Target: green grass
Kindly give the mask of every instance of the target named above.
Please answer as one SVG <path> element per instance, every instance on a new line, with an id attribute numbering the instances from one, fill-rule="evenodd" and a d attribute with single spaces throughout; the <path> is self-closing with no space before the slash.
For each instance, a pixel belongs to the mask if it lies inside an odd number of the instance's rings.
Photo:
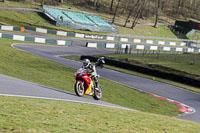
<path id="1" fill-rule="evenodd" d="M 50 27 L 54 25 L 49 24 L 45 19 L 40 16 L 39 15 L 38 13 L 28 12 L 22 13 L 24 12 L 18 12 L 6 10 L 0 9 L 0 21 L 6 23 L 16 26 L 22 26 L 30 24 L 35 25 L 45 26 L 49 26 Z"/>
<path id="2" fill-rule="evenodd" d="M 0 10 L 0 21 L 9 24 L 17 26 L 23 26 L 28 24 L 35 26 L 60 30 L 64 30 L 69 31 L 89 34 L 108 35 L 105 33 L 90 32 L 86 31 L 78 30 L 68 28 L 58 27 L 55 26 L 50 24 L 40 16 L 36 13 L 27 13 L 23 16 L 19 15 L 24 13 L 15 12 L 15 13 L 11 11 Z M 156 28 L 151 27 L 153 26 L 144 26 L 140 27 L 140 26 L 133 28 L 135 29 L 128 28 L 122 27 L 124 26 L 119 26 L 119 34 L 127 34 L 143 36 L 165 37 L 168 38 L 177 38 L 188 39 L 184 36 L 180 36 L 178 37 L 174 34 L 170 30 L 167 26 L 159 26 Z M 68 2 L 66 3 L 58 6 L 59 8 L 70 9 L 76 11 L 86 12 L 93 13 L 100 16 L 105 19 L 112 21 L 113 15 L 100 12 L 99 12 L 84 5 L 82 6 L 76 6 L 71 3 L 72 2 Z M 35 8 L 40 8 L 40 4 L 32 2 L 28 2 L 22 3 L 24 2 L 17 2 L 7 1 L 4 3 L 0 3 L 0 6 L 18 7 Z M 159 22 L 164 23 L 168 22 L 173 23 L 175 19 L 170 18 L 165 16 L 160 16 Z M 140 19 L 138 23 L 154 23 L 155 21 L 155 16 L 152 17 L 148 19 Z M 126 15 L 120 15 L 116 17 L 116 22 L 124 24 L 125 18 L 126 20 Z M 111 3 L 107 1 L 103 1 L 103 3 L 107 3 L 105 4 Z M 17 16 L 17 21 L 15 20 L 15 16 Z M 129 28 L 130 26 L 132 22 L 130 22 L 129 24 Z M 30 15 L 26 15 L 26 14 L 28 14 Z"/>
<path id="3" fill-rule="evenodd" d="M 48 28 L 58 30 L 62 30 L 76 32 L 88 34 L 94 34 L 103 35 L 107 35 L 107 33 L 102 33 L 92 32 L 80 30 L 70 29 L 71 28 L 58 27 L 54 25 L 51 24 L 37 13 L 27 12 L 28 13 L 23 13 L 11 11 L 0 9 L 0 22 L 6 23 L 11 25 L 18 26 L 32 25 L 32 26 Z M 177 36 L 173 34 L 167 26 L 158 26 L 158 28 L 154 28 L 151 26 L 144 26 L 140 27 L 140 26 L 134 28 L 134 30 L 129 28 L 121 27 L 120 25 L 119 30 L 119 34 L 128 34 L 144 36 L 153 36 L 162 37 L 177 38 Z M 79 9 L 75 8 L 74 10 L 76 9 L 82 11 L 94 12 L 95 11 L 91 10 L 89 11 L 83 8 Z M 109 19 L 113 17 L 106 14 L 103 14 L 103 17 L 107 19 Z M 65 8 L 69 8 L 68 6 L 64 6 Z"/>
<path id="4" fill-rule="evenodd" d="M 152 36 L 152 37 L 154 36 L 158 37 L 173 38 L 177 38 L 177 36 L 166 26 L 159 26 L 156 28 L 155 28 L 151 26 L 138 26 L 134 28 L 135 29 L 120 27 L 119 30 L 119 34 L 130 34 L 142 36 Z"/>
<path id="5" fill-rule="evenodd" d="M 66 66 L 53 62 L 43 58 L 26 53 L 15 49 L 9 45 L 17 41 L 13 41 L 5 39 L 0 39 L 0 73 L 3 74 L 18 78 L 36 83 L 47 86 L 63 90 L 71 92 L 74 92 L 74 86 L 75 80 L 73 74 L 76 70 Z M 122 85 L 117 84 L 100 78 L 100 83 L 103 90 L 103 96 L 102 100 L 105 101 L 127 107 L 147 112 L 162 114 L 172 116 L 174 116 L 180 113 L 178 110 L 178 106 L 172 104 L 168 102 L 152 97 L 148 94 L 140 92 Z"/>
<path id="6" fill-rule="evenodd" d="M 200 93 L 200 89 L 198 88 L 187 85 L 173 81 L 169 80 L 156 77 L 155 78 L 154 80 L 168 84 L 182 88 L 195 92 Z M 149 75 L 144 74 L 137 72 L 133 71 L 120 68 L 108 65 L 105 64 L 104 67 L 110 69 L 121 72 L 125 73 L 130 74 L 141 77 L 153 80 L 153 77 Z M 80 56 L 63 56 L 63 58 L 66 58 L 78 61 L 80 61 Z"/>
<path id="7" fill-rule="evenodd" d="M 24 12 L 18 12 L 6 10 L 0 9 L 0 22 L 1 22 L 15 26 L 23 26 L 30 25 L 34 27 L 41 27 L 50 29 L 59 30 L 69 31 L 73 32 L 89 34 L 93 34 L 106 35 L 106 33 L 89 32 L 89 31 L 78 30 L 62 27 L 58 27 L 50 23 L 40 15 L 37 13 L 32 12 L 28 12 L 22 13 Z"/>
<path id="8" fill-rule="evenodd" d="M 33 133 L 44 132 L 51 132 L 55 133 L 68 132 L 76 132 L 74 133 L 85 132 L 89 133 L 98 132 L 122 132 L 147 133 L 164 133 L 168 132 L 173 133 L 184 132 L 191 133 L 195 133 L 199 132 L 200 128 L 199 123 L 173 118 L 165 116 L 146 113 L 138 112 L 99 106 L 79 103 L 66 102 L 62 101 L 47 100 L 26 98 L 0 96 L 0 132 L 16 132 L 25 133 L 29 132 Z"/>
<path id="9" fill-rule="evenodd" d="M 131 64 L 135 64 L 136 63 L 146 65 L 150 64 L 154 64 L 164 66 L 169 68 L 171 68 L 185 72 L 192 74 L 195 74 L 200 75 L 200 54 L 163 54 L 159 54 L 159 58 L 157 59 L 158 54 L 144 54 L 144 56 L 141 55 L 143 54 L 107 54 L 109 55 L 105 55 L 105 57 L 122 60 Z M 193 57 L 195 60 L 195 62 L 192 66 L 190 63 L 192 59 Z M 168 70 L 170 73 L 170 69 Z"/>
<path id="10" fill-rule="evenodd" d="M 13 1 L 5 0 L 5 2 L 0 2 L 0 6 L 5 7 L 13 7 L 17 8 L 15 7 L 24 8 L 40 8 L 40 7 L 37 3 L 27 2 L 22 3 L 24 2 L 17 2 Z"/>

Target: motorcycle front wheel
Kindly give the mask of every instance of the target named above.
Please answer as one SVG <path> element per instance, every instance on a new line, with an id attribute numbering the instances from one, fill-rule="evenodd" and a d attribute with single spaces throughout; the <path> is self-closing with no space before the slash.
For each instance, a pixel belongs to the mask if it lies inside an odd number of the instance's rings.
<path id="1" fill-rule="evenodd" d="M 98 86 L 98 87 L 99 88 L 94 90 L 94 94 L 93 98 L 96 100 L 100 100 L 102 96 L 102 91 L 101 87 Z"/>
<path id="2" fill-rule="evenodd" d="M 75 92 L 77 96 L 83 96 L 84 94 L 84 88 L 82 86 L 80 81 L 76 81 L 75 86 L 74 85 Z"/>

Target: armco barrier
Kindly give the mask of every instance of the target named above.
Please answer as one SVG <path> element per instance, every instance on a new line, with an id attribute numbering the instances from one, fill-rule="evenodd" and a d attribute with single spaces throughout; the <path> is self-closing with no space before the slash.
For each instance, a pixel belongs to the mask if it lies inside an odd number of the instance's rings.
<path id="1" fill-rule="evenodd" d="M 178 82 L 189 85 L 197 87 L 200 87 L 200 80 L 191 78 L 189 77 L 190 76 L 193 77 L 191 76 L 194 76 L 189 73 L 186 73 L 182 72 L 180 72 L 184 74 L 180 75 L 173 73 L 169 73 L 159 70 L 155 70 L 147 67 L 131 64 L 126 63 L 114 60 L 108 59 L 105 58 L 105 60 L 106 64 L 117 67 L 130 70 L 135 71 L 146 74 L 153 76 L 158 77 L 165 79 L 167 79 Z M 97 60 L 97 58 L 92 56 L 81 56 L 81 60 L 86 59 L 86 58 L 93 62 L 96 62 Z M 175 70 L 171 69 L 174 71 L 178 71 L 179 70 Z M 185 75 L 190 75 L 187 76 Z"/>
<path id="2" fill-rule="evenodd" d="M 187 52 L 191 53 L 194 52 L 198 53 L 200 52 L 200 48 L 195 48 L 183 47 L 167 46 L 163 46 L 147 45 L 131 44 L 123 44 L 107 43 L 87 43 L 86 47 L 97 48 L 126 48 L 127 45 L 128 47 L 129 48 L 139 50 L 145 50 L 160 51 L 178 52 Z"/>
<path id="3" fill-rule="evenodd" d="M 72 41 L 68 40 L 64 40 L 50 39 L 44 38 L 34 37 L 21 35 L 17 35 L 4 33 L 0 33 L 0 38 L 5 38 L 15 40 L 22 41 L 26 41 L 40 43 L 52 44 L 63 45 L 71 45 L 72 43 Z"/>

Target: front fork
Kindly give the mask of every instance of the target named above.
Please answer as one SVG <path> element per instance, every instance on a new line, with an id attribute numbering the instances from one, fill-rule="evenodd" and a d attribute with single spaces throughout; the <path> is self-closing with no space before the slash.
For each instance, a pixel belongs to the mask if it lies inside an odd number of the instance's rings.
<path id="1" fill-rule="evenodd" d="M 98 78 L 94 77 L 93 76 L 93 80 L 95 84 L 95 85 L 94 89 L 98 91 L 99 91 L 99 87 Z"/>

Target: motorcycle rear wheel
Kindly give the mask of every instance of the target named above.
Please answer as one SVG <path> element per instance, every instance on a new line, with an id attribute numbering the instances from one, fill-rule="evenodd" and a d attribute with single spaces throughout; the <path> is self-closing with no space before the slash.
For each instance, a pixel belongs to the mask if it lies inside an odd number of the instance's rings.
<path id="1" fill-rule="evenodd" d="M 102 96 L 102 91 L 101 87 L 98 86 L 98 90 L 94 89 L 94 94 L 93 98 L 96 100 L 100 100 Z"/>
<path id="2" fill-rule="evenodd" d="M 76 95 L 79 96 L 83 96 L 84 94 L 84 88 L 82 86 L 80 81 L 77 81 L 75 84 L 74 88 L 75 90 Z"/>

